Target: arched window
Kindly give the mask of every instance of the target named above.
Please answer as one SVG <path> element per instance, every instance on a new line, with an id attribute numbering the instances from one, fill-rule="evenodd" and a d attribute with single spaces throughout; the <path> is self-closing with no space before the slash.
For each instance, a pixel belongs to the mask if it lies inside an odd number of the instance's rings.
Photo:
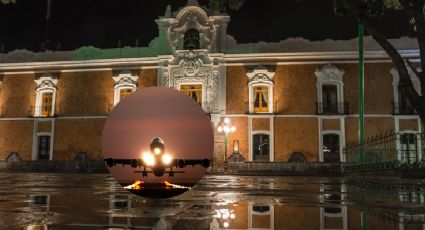
<path id="1" fill-rule="evenodd" d="M 249 96 L 249 113 L 273 113 L 273 90 L 274 84 L 273 79 L 275 73 L 268 70 L 264 66 L 259 66 L 251 72 L 247 73 L 248 78 Z"/>
<path id="2" fill-rule="evenodd" d="M 199 31 L 193 28 L 188 30 L 187 30 L 184 35 L 184 49 L 187 50 L 200 49 L 200 38 Z"/>
<path id="3" fill-rule="evenodd" d="M 114 105 L 118 104 L 123 98 L 129 95 L 135 91 L 136 91 L 137 87 L 137 82 L 139 78 L 139 76 L 132 73 L 131 71 L 127 70 L 123 70 L 117 75 L 112 77 L 115 83 L 114 88 Z"/>
<path id="4" fill-rule="evenodd" d="M 54 115 L 55 109 L 56 93 L 56 89 L 58 81 L 57 77 L 50 74 L 43 74 L 42 76 L 35 80 L 37 86 L 36 91 L 36 103 L 34 111 L 34 117 L 50 117 Z"/>
<path id="5" fill-rule="evenodd" d="M 403 115 L 408 115 L 415 114 L 417 113 L 410 102 L 407 97 L 405 88 L 400 85 L 400 78 L 398 72 L 394 67 L 391 71 L 391 73 L 393 76 L 393 91 L 394 97 L 393 108 L 393 112 L 394 114 Z M 413 84 L 414 89 L 415 89 L 420 96 L 422 95 L 420 82 L 418 78 L 414 76 L 413 70 L 410 68 L 408 68 L 409 75 Z"/>
<path id="6" fill-rule="evenodd" d="M 317 92 L 316 113 L 320 115 L 345 114 L 348 113 L 348 104 L 344 101 L 343 84 L 343 76 L 345 73 L 345 71 L 339 69 L 331 64 L 329 64 L 324 66 L 320 69 L 316 70 L 315 74 L 317 79 Z"/>

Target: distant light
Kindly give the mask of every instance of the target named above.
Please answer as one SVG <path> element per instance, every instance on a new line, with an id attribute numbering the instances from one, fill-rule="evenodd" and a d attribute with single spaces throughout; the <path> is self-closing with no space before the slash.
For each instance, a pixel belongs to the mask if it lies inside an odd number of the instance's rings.
<path id="1" fill-rule="evenodd" d="M 158 155 L 161 153 L 161 149 L 159 148 L 155 148 L 154 151 L 155 154 Z"/>
<path id="2" fill-rule="evenodd" d="M 231 128 L 231 132 L 235 132 L 236 130 L 236 129 L 233 125 Z"/>
<path id="3" fill-rule="evenodd" d="M 228 222 L 224 222 L 223 225 L 224 228 L 228 228 L 229 227 L 229 223 Z"/>
<path id="4" fill-rule="evenodd" d="M 230 128 L 227 126 L 226 125 L 223 129 L 225 133 L 229 133 L 230 132 Z"/>
<path id="5" fill-rule="evenodd" d="M 163 164 L 168 165 L 172 162 L 172 158 L 169 154 L 165 154 L 162 156 L 162 160 Z"/>
<path id="6" fill-rule="evenodd" d="M 235 217 L 236 217 L 234 213 L 233 212 L 230 216 L 231 219 L 235 219 Z"/>
<path id="7" fill-rule="evenodd" d="M 223 132 L 223 127 L 219 126 L 217 129 L 217 130 L 219 133 Z"/>
<path id="8" fill-rule="evenodd" d="M 226 213 L 223 213 L 222 217 L 225 219 L 229 218 L 229 216 L 230 216 L 228 212 L 224 212 Z"/>
<path id="9" fill-rule="evenodd" d="M 230 120 L 229 118 L 225 118 L 224 121 L 225 124 L 227 124 L 231 121 Z"/>
<path id="10" fill-rule="evenodd" d="M 154 154 L 148 153 L 144 153 L 142 157 L 142 158 L 144 162 L 147 166 L 154 166 L 155 164 L 155 159 L 153 155 Z"/>

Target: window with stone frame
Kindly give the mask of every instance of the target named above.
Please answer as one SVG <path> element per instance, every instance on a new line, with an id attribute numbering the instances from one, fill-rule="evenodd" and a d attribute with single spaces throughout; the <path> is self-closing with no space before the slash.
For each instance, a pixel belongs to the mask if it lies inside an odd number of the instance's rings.
<path id="1" fill-rule="evenodd" d="M 41 102 L 40 115 L 44 117 L 49 117 L 53 115 L 53 92 L 43 92 L 41 98 L 42 101 Z"/>
<path id="2" fill-rule="evenodd" d="M 54 116 L 55 112 L 56 90 L 58 80 L 57 76 L 49 73 L 45 73 L 35 80 L 37 87 L 35 92 L 36 96 L 34 112 L 34 117 L 50 117 Z"/>
<path id="3" fill-rule="evenodd" d="M 257 113 L 260 112 L 266 113 L 269 112 L 269 86 L 267 85 L 254 85 L 253 88 L 253 100 L 254 98 L 253 105 L 253 112 Z"/>
<path id="4" fill-rule="evenodd" d="M 275 72 L 271 71 L 270 68 L 266 68 L 265 66 L 260 65 L 255 67 L 251 72 L 247 72 L 248 82 L 249 104 L 248 108 L 249 113 L 274 113 L 274 104 L 273 95 L 274 83 L 273 79 L 274 79 Z"/>
<path id="5" fill-rule="evenodd" d="M 119 96 L 120 101 L 127 96 L 131 94 L 132 94 L 134 89 L 132 88 L 123 88 L 119 89 L 120 91 L 120 98 Z"/>
<path id="6" fill-rule="evenodd" d="M 202 106 L 202 85 L 200 84 L 183 84 L 185 85 L 180 85 L 180 91 L 185 94 L 191 98 L 198 104 Z"/>
<path id="7" fill-rule="evenodd" d="M 122 99 L 131 94 L 137 90 L 137 84 L 139 77 L 138 75 L 133 72 L 129 70 L 121 70 L 117 72 L 116 72 L 112 78 L 113 78 L 114 82 L 114 106 L 119 103 Z"/>
<path id="8" fill-rule="evenodd" d="M 419 146 L 417 134 L 413 133 L 403 133 L 399 135 L 400 142 L 400 146 L 399 153 L 401 158 L 401 162 L 405 162 L 410 164 L 420 160 L 419 151 Z"/>

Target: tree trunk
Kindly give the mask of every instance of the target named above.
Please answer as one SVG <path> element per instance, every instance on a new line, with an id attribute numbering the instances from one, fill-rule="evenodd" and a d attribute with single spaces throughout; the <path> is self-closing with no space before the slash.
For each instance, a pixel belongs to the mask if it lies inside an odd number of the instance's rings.
<path id="1" fill-rule="evenodd" d="M 408 99 L 412 105 L 418 113 L 423 124 L 425 120 L 425 99 L 421 97 L 416 91 L 411 80 L 409 73 L 406 66 L 405 62 L 395 47 L 369 23 L 368 18 L 364 13 L 364 9 L 354 4 L 349 0 L 340 0 L 345 6 L 358 21 L 363 24 L 366 30 L 370 33 L 373 38 L 384 50 L 388 54 L 392 60 L 399 75 L 400 79 L 399 83 L 401 88 L 404 88 Z M 422 56 L 422 48 L 421 50 L 421 60 L 425 58 L 425 52 Z M 422 40 L 424 47 L 424 52 L 425 50 L 425 39 Z M 403 1 L 409 1 L 407 0 L 400 0 Z"/>

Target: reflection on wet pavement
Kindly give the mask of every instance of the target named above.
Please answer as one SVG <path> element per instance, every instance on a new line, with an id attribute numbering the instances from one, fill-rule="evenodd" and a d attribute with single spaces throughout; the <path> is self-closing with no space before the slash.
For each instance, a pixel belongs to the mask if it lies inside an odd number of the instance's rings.
<path id="1" fill-rule="evenodd" d="M 30 230 L 49 229 L 387 229 L 425 229 L 425 183 L 421 181 L 407 181 L 394 183 L 394 181 L 360 181 L 336 178 L 212 176 L 207 176 L 192 189 L 182 195 L 167 200 L 150 200 L 132 194 L 117 184 L 115 180 L 107 174 L 45 174 L 23 173 L 0 173 L 0 229 L 26 229 Z"/>

